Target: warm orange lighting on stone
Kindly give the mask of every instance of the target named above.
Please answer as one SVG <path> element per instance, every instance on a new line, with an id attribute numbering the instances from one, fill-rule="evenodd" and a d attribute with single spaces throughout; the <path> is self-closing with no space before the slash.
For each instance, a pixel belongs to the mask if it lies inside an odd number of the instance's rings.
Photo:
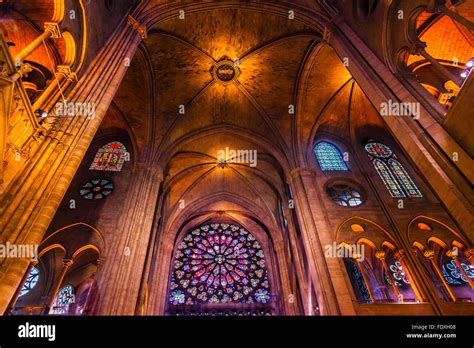
<path id="1" fill-rule="evenodd" d="M 424 223 L 418 223 L 417 225 L 418 229 L 425 231 L 431 231 L 432 229 L 431 227 Z"/>
<path id="2" fill-rule="evenodd" d="M 358 224 L 352 224 L 351 227 L 352 231 L 360 233 L 365 231 L 364 227 L 362 225 Z"/>

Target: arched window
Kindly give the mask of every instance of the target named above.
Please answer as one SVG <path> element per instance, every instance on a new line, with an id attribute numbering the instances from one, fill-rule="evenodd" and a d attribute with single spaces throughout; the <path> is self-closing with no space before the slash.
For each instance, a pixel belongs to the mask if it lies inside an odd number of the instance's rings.
<path id="1" fill-rule="evenodd" d="M 358 265 L 354 262 L 344 258 L 344 262 L 352 284 L 355 293 L 359 303 L 364 303 L 371 304 L 372 302 L 367 285 L 362 274 L 359 269 Z"/>
<path id="2" fill-rule="evenodd" d="M 395 280 L 395 283 L 397 287 L 401 287 L 407 285 L 411 284 L 410 283 L 408 276 L 403 267 L 399 261 L 395 261 L 394 263 L 389 266 L 390 274 L 391 272 L 391 277 L 384 272 L 385 279 L 389 285 L 390 283 L 391 285 L 391 278 Z"/>
<path id="3" fill-rule="evenodd" d="M 110 142 L 100 148 L 97 152 L 93 162 L 90 167 L 89 170 L 114 171 L 121 171 L 126 156 L 129 156 L 125 147 L 121 142 Z"/>
<path id="4" fill-rule="evenodd" d="M 318 161 L 320 167 L 322 171 L 347 171 L 348 169 L 347 165 L 343 158 L 341 151 L 334 145 L 326 141 L 322 141 L 318 142 L 314 148 L 314 152 Z"/>
<path id="5" fill-rule="evenodd" d="M 24 285 L 20 292 L 19 297 L 25 295 L 33 289 L 37 283 L 39 279 L 39 269 L 35 267 L 33 267 L 30 272 Z"/>
<path id="6" fill-rule="evenodd" d="M 272 302 L 270 285 L 267 272 L 264 254 L 259 241 L 250 233 L 241 227 L 233 224 L 215 223 L 200 226 L 188 233 L 177 247 L 174 258 L 174 263 L 171 277 L 168 302 L 172 310 L 180 307 L 198 305 L 226 306 L 251 304 L 256 305 L 268 305 Z"/>
<path id="7" fill-rule="evenodd" d="M 403 166 L 398 160 L 396 156 L 389 147 L 383 144 L 371 141 L 365 145 L 365 149 L 373 165 L 387 189 L 392 197 L 424 197 Z"/>
<path id="8" fill-rule="evenodd" d="M 468 280 L 465 275 L 466 274 L 469 278 L 474 280 L 474 267 L 466 264 L 467 263 L 460 263 L 464 270 L 464 272 L 457 266 L 455 261 L 451 260 L 450 262 L 446 263 L 442 266 L 442 272 L 445 279 L 449 284 L 454 285 L 460 285 L 467 284 Z"/>
<path id="9" fill-rule="evenodd" d="M 60 289 L 56 297 L 50 312 L 52 314 L 65 314 L 67 313 L 69 309 L 69 305 L 73 303 L 74 301 L 74 288 L 70 285 L 68 285 Z"/>
<path id="10" fill-rule="evenodd" d="M 286 227 L 288 226 L 288 222 L 286 217 L 284 208 L 284 204 L 282 200 L 279 200 L 280 211 L 281 213 L 284 225 Z"/>

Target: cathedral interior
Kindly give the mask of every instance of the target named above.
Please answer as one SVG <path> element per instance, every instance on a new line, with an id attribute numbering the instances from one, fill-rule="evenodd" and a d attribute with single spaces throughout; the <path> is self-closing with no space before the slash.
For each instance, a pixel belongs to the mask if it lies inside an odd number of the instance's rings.
<path id="1" fill-rule="evenodd" d="M 0 312 L 4 315 L 270 316 L 474 315 L 474 161 L 474 120 L 474 0 L 295 0 L 291 1 L 39 0 L 0 0 Z"/>

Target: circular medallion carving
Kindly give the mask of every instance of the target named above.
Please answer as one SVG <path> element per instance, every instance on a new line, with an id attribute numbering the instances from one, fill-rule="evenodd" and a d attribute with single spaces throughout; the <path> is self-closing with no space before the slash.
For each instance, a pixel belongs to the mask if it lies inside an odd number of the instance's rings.
<path id="1" fill-rule="evenodd" d="M 228 84 L 233 82 L 237 79 L 240 74 L 239 68 L 235 65 L 233 61 L 229 59 L 222 59 L 213 66 L 211 70 L 211 73 L 215 81 L 224 84 Z"/>

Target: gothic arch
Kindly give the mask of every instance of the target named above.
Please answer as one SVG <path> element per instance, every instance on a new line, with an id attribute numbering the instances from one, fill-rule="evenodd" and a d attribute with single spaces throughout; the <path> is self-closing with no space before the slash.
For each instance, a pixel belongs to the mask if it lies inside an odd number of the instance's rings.
<path id="1" fill-rule="evenodd" d="M 96 250 L 99 255 L 105 253 L 105 240 L 101 232 L 96 228 L 84 222 L 76 222 L 58 229 L 47 236 L 42 242 L 40 246 L 40 254 L 44 254 L 46 251 L 51 249 L 51 246 L 61 246 L 62 250 L 64 250 L 66 258 L 73 258 L 85 250 L 90 249 Z"/>
<path id="2" fill-rule="evenodd" d="M 429 241 L 434 242 L 443 247 L 461 246 L 466 249 L 473 246 L 462 234 L 451 227 L 446 223 L 437 218 L 424 215 L 418 215 L 409 222 L 407 230 L 408 238 L 411 244 L 417 243 L 417 245 L 423 245 L 424 248 L 428 248 Z M 421 230 L 416 224 L 423 223 L 427 225 L 432 230 Z"/>
<path id="3" fill-rule="evenodd" d="M 150 302 L 148 306 L 148 313 L 161 313 L 165 310 L 168 291 L 169 273 L 172 268 L 171 263 L 175 247 L 185 234 L 195 226 L 215 222 L 234 222 L 252 233 L 260 242 L 267 260 L 267 265 L 271 282 L 277 295 L 277 312 L 292 312 L 291 308 L 284 300 L 285 296 L 289 294 L 288 266 L 284 261 L 284 248 L 281 232 L 277 221 L 273 218 L 269 220 L 265 218 L 267 214 L 251 201 L 237 195 L 224 192 L 204 197 L 189 205 L 175 216 L 163 216 L 162 233 L 156 257 L 164 262 L 155 265 L 156 268 L 151 279 L 150 292 Z M 222 203 L 227 208 L 222 210 Z"/>

